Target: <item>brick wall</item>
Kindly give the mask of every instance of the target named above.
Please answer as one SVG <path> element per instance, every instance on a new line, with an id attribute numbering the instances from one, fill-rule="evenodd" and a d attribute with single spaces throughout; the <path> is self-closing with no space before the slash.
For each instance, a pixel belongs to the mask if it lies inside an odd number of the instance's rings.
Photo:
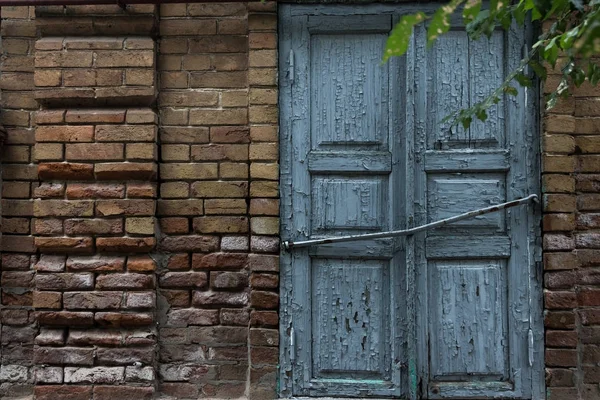
<path id="1" fill-rule="evenodd" d="M 543 240 L 544 261 L 546 364 L 546 378 L 548 400 L 577 399 L 589 400 L 600 398 L 600 181 L 600 89 L 585 84 L 576 90 L 573 97 L 561 103 L 544 117 L 542 143 L 542 186 L 544 195 Z M 546 93 L 558 84 L 560 64 L 555 71 L 551 71 L 546 87 Z"/>
<path id="2" fill-rule="evenodd" d="M 37 186 L 37 168 L 34 162 L 34 112 L 38 107 L 33 94 L 34 85 L 33 78 L 36 31 L 33 8 L 23 7 L 3 7 L 2 12 L 2 52 L 0 86 L 1 105 L 0 120 L 8 130 L 7 142 L 2 151 L 1 161 L 2 185 L 1 195 L 2 199 L 2 259 L 0 321 L 0 398 L 7 399 L 31 395 L 33 391 L 33 344 L 38 329 L 32 307 L 32 289 L 36 256 L 32 232 L 33 192 Z"/>
<path id="3" fill-rule="evenodd" d="M 126 6 L 67 6 L 3 8 L 2 119 L 10 134 L 2 155 L 3 192 L 2 197 L 2 366 L 0 370 L 0 399 L 34 395 L 37 399 L 74 398 L 274 398 L 278 352 L 278 131 L 275 3 L 223 3 Z"/>
<path id="4" fill-rule="evenodd" d="M 126 10 L 113 6 L 3 7 L 0 120 L 8 129 L 8 141 L 2 151 L 2 260 L 0 320 L 0 398 L 80 398 L 271 398 L 275 396 L 278 349 L 278 143 L 276 6 L 272 3 L 129 5 Z M 548 399 L 598 399 L 600 392 L 600 91 L 584 86 L 544 117 L 543 144 L 544 239 L 546 355 Z M 549 75 L 548 88 L 556 82 L 556 75 Z"/>

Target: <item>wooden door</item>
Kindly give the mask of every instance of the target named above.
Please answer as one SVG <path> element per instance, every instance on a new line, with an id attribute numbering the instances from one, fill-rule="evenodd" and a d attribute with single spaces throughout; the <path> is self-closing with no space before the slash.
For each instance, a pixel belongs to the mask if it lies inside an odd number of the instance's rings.
<path id="1" fill-rule="evenodd" d="M 463 221 L 445 228 L 417 235 L 411 242 L 417 279 L 417 360 L 420 365 L 421 393 L 424 398 L 481 399 L 543 399 L 543 328 L 541 324 L 541 283 L 539 267 L 539 207 L 527 205 Z M 467 129 L 442 123 L 444 117 L 459 107 L 468 107 L 481 100 L 502 83 L 506 75 L 519 65 L 526 43 L 524 30 L 514 27 L 507 31 L 496 30 L 490 40 L 470 41 L 460 22 L 454 21 L 454 27 L 427 50 L 425 27 L 421 26 L 415 32 L 412 52 L 415 86 L 415 122 L 414 207 L 409 214 L 415 216 L 415 224 L 420 225 L 476 209 L 524 197 L 539 191 L 538 150 L 536 123 L 535 91 L 519 89 L 518 97 L 507 97 L 488 111 L 489 117 L 485 123 L 476 121 Z"/>
<path id="2" fill-rule="evenodd" d="M 403 203 L 404 177 L 401 139 L 406 89 L 399 80 L 404 62 L 400 60 L 381 66 L 381 58 L 394 18 L 390 12 L 379 14 L 371 8 L 333 7 L 326 11 L 354 11 L 343 16 L 328 13 L 310 12 L 311 8 L 281 6 L 282 47 L 280 51 L 290 68 L 282 80 L 283 159 L 282 176 L 287 182 L 282 197 L 285 204 L 282 219 L 289 238 L 293 240 L 382 231 L 404 227 Z M 289 275 L 290 322 L 288 340 L 294 341 L 289 368 L 291 390 L 294 395 L 378 397 L 398 396 L 402 394 L 402 369 L 406 358 L 404 329 L 407 325 L 404 292 L 406 264 L 401 240 L 385 239 L 342 245 L 325 245 L 296 250 L 286 257 L 286 271 Z"/>
<path id="3" fill-rule="evenodd" d="M 282 239 L 293 241 L 412 227 L 536 193 L 538 179 L 536 126 L 533 93 L 521 92 L 491 109 L 488 123 L 475 123 L 468 131 L 439 122 L 458 107 L 471 105 L 500 83 L 504 75 L 519 63 L 525 41 L 524 31 L 495 32 L 491 41 L 470 42 L 459 24 L 430 50 L 426 46 L 424 26 L 417 29 L 407 56 L 380 64 L 387 36 L 400 15 L 434 5 L 406 4 L 356 6 L 280 5 L 280 63 Z M 409 237 L 314 246 L 282 253 L 281 360 L 280 386 L 282 396 L 383 397 L 415 399 L 535 399 L 543 397 L 543 369 L 540 280 L 535 261 L 539 261 L 539 217 L 536 207 L 526 206 L 465 221 L 454 226 Z"/>

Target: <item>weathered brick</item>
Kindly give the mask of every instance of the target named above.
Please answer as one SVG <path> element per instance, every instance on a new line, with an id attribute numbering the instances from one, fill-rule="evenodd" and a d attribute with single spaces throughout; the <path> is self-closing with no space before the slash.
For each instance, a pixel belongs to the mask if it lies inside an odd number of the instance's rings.
<path id="1" fill-rule="evenodd" d="M 94 321 L 101 326 L 114 328 L 125 327 L 137 327 L 150 325 L 153 321 L 152 315 L 144 313 L 135 313 L 113 312 L 97 312 L 94 317 Z"/>
<path id="2" fill-rule="evenodd" d="M 85 383 L 92 384 L 101 383 L 116 384 L 124 380 L 124 367 L 97 367 L 87 368 L 65 367 L 64 372 L 64 379 L 65 383 Z"/>
<path id="3" fill-rule="evenodd" d="M 35 133 L 35 138 L 37 142 L 91 142 L 94 137 L 94 126 L 37 126 Z"/>
<path id="4" fill-rule="evenodd" d="M 197 145 L 191 146 L 191 159 L 194 161 L 244 161 L 248 159 L 248 146 L 243 144 L 228 144 L 224 145 L 216 144 L 210 144 L 206 145 Z"/>
<path id="5" fill-rule="evenodd" d="M 120 160 L 124 158 L 124 145 L 116 143 L 93 143 L 87 144 L 67 144 L 65 152 L 65 160 Z"/>
<path id="6" fill-rule="evenodd" d="M 157 173 L 157 165 L 154 163 L 128 162 L 126 163 L 108 163 L 96 164 L 94 167 L 94 171 L 96 179 L 101 180 L 153 180 Z"/>
<path id="7" fill-rule="evenodd" d="M 159 247 L 161 250 L 173 252 L 193 251 L 206 252 L 214 251 L 218 249 L 219 242 L 219 238 L 215 236 L 197 235 L 188 235 L 182 236 L 166 237 L 161 240 Z"/>
<path id="8" fill-rule="evenodd" d="M 154 387 L 125 386 L 95 386 L 93 390 L 94 400 L 104 400 L 125 399 L 127 398 L 132 399 L 149 400 L 154 398 Z"/>
<path id="9" fill-rule="evenodd" d="M 220 272 L 212 271 L 210 274 L 211 287 L 217 289 L 242 289 L 248 286 L 248 277 L 246 273 L 234 272 Z"/>
<path id="10" fill-rule="evenodd" d="M 88 217 L 93 215 L 94 202 L 90 201 L 80 200 L 74 201 L 52 200 L 36 200 L 34 203 L 34 215 L 41 217 L 45 216 L 78 217 Z"/>
<path id="11" fill-rule="evenodd" d="M 245 217 L 201 217 L 199 218 L 194 218 L 193 224 L 195 232 L 202 233 L 243 233 L 248 232 L 248 219 Z"/>
<path id="12" fill-rule="evenodd" d="M 192 184 L 192 193 L 194 197 L 204 197 L 213 198 L 218 197 L 225 198 L 248 197 L 248 183 L 241 181 L 205 181 L 203 182 L 196 182 Z"/>
<path id="13" fill-rule="evenodd" d="M 196 309 L 176 309 L 169 312 L 167 321 L 167 325 L 173 327 L 185 327 L 191 325 L 198 325 L 202 326 L 211 325 L 216 325 L 218 322 L 219 314 L 218 310 Z"/>
<path id="14" fill-rule="evenodd" d="M 547 291 L 544 293 L 545 303 L 546 309 L 552 310 L 553 309 L 569 309 L 574 308 L 577 304 L 577 298 L 576 293 L 572 292 L 564 291 Z"/>
<path id="15" fill-rule="evenodd" d="M 225 306 L 242 307 L 248 304 L 248 293 L 234 293 L 210 291 L 204 292 L 194 291 L 192 298 L 192 305 L 200 307 L 220 305 Z"/>
<path id="16" fill-rule="evenodd" d="M 66 400 L 89 400 L 92 395 L 92 386 L 57 385 L 44 386 L 40 385 L 36 385 L 34 388 L 36 400 L 53 400 L 57 399 Z"/>
<path id="17" fill-rule="evenodd" d="M 66 312 L 68 311 L 51 312 L 47 311 L 38 313 L 38 322 L 43 325 L 56 326 L 85 327 L 93 325 L 94 317 L 93 313 L 89 312 Z"/>
<path id="18" fill-rule="evenodd" d="M 241 269 L 248 263 L 248 255 L 241 253 L 212 253 L 210 254 L 194 254 L 192 260 L 192 267 L 195 269 Z"/>
<path id="19" fill-rule="evenodd" d="M 2 271 L 2 285 L 5 287 L 30 287 L 33 281 L 33 271 Z"/>
<path id="20" fill-rule="evenodd" d="M 113 109 L 75 109 L 73 110 L 67 110 L 65 117 L 65 121 L 68 123 L 123 123 L 125 119 L 125 110 Z"/>
<path id="21" fill-rule="evenodd" d="M 204 204 L 202 200 L 159 200 L 157 207 L 157 214 L 160 216 L 176 216 L 187 215 L 191 216 L 198 215 L 202 215 L 204 208 Z"/>
<path id="22" fill-rule="evenodd" d="M 65 309 L 72 310 L 87 310 L 110 309 L 116 309 L 121 307 L 123 292 L 116 292 L 68 292 L 63 295 L 63 302 Z"/>
<path id="23" fill-rule="evenodd" d="M 41 179 L 50 180 L 92 180 L 94 177 L 94 166 L 91 164 L 69 163 L 45 163 L 38 165 L 38 174 Z"/>
<path id="24" fill-rule="evenodd" d="M 55 348 L 47 347 L 41 348 L 39 347 L 34 349 L 34 362 L 37 364 L 43 364 L 58 365 L 65 364 L 91 366 L 93 363 L 93 354 L 94 350 L 91 348 L 79 348 L 71 347 Z"/>
<path id="25" fill-rule="evenodd" d="M 110 274 L 98 276 L 96 280 L 96 288 L 101 290 L 120 289 L 149 289 L 154 287 L 154 280 L 152 276 L 143 274 L 131 273 L 126 274 Z"/>
<path id="26" fill-rule="evenodd" d="M 208 179 L 213 179 L 217 178 L 217 163 L 211 163 L 193 164 L 185 163 L 171 163 L 169 164 L 161 164 L 160 171 L 161 179 L 170 180 L 185 180 Z"/>
<path id="27" fill-rule="evenodd" d="M 61 309 L 62 305 L 62 294 L 59 292 L 51 292 L 43 291 L 45 292 L 35 291 L 33 293 L 33 307 L 39 309 Z"/>
<path id="28" fill-rule="evenodd" d="M 187 287 L 194 288 L 206 288 L 208 280 L 206 273 L 202 272 L 168 272 L 160 277 L 159 283 L 161 288 L 183 288 Z"/>
<path id="29" fill-rule="evenodd" d="M 91 183 L 87 184 L 75 183 L 70 183 L 67 185 L 66 194 L 68 199 L 87 199 L 110 198 L 122 198 L 125 194 L 125 186 L 122 184 L 111 184 Z"/>
<path id="30" fill-rule="evenodd" d="M 89 289 L 93 288 L 94 279 L 92 273 L 49 273 L 47 274 L 37 274 L 35 277 L 35 284 L 37 289 L 46 290 L 76 290 Z"/>
<path id="31" fill-rule="evenodd" d="M 95 137 L 97 141 L 102 142 L 154 142 L 156 137 L 156 127 L 153 125 L 99 125 L 95 127 Z"/>

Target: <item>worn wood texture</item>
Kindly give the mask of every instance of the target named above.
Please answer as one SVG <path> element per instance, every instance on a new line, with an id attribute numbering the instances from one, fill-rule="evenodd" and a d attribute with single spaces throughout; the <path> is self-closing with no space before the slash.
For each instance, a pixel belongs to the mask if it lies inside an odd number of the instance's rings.
<path id="1" fill-rule="evenodd" d="M 373 5 L 281 5 L 280 10 L 280 63 L 282 240 L 300 240 L 411 227 L 538 192 L 536 122 L 526 110 L 535 110 L 533 94 L 522 91 L 517 98 L 493 107 L 488 124 L 475 123 L 468 131 L 439 123 L 442 118 L 458 107 L 473 104 L 487 94 L 519 60 L 525 36 L 523 31 L 495 32 L 491 41 L 470 41 L 458 25 L 429 51 L 425 45 L 425 27 L 417 28 L 407 55 L 380 66 L 387 33 L 401 14 L 435 6 L 423 4 Z M 280 391 L 282 396 L 312 396 L 481 399 L 488 398 L 540 399 L 543 395 L 540 284 L 532 270 L 539 255 L 539 210 L 527 206 L 481 217 L 433 232 L 421 233 L 413 237 L 316 246 L 282 254 L 281 349 Z M 528 329 L 535 331 L 534 360 L 528 360 Z M 292 53 L 294 72 L 289 72 Z"/>

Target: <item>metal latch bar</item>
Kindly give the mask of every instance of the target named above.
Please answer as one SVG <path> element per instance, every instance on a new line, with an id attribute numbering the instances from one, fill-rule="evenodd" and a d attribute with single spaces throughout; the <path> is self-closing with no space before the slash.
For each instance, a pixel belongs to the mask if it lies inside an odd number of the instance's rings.
<path id="1" fill-rule="evenodd" d="M 532 194 L 527 197 L 475 210 L 461 214 L 445 219 L 431 223 L 408 229 L 382 232 L 335 237 L 294 242 L 292 241 L 284 241 L 282 244 L 285 250 L 315 245 L 357 241 L 363 240 L 413 235 L 420 232 L 437 228 L 456 222 L 474 217 L 499 211 L 531 202 L 537 202 L 539 197 L 535 194 Z"/>

